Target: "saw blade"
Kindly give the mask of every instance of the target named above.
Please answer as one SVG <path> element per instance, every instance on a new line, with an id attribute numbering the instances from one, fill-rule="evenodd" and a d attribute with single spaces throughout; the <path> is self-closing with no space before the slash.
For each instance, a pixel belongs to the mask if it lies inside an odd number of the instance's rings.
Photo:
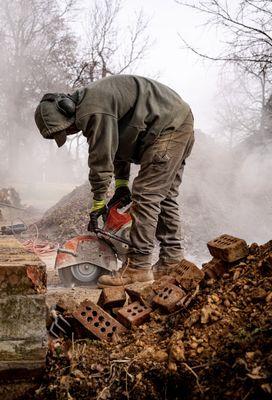
<path id="1" fill-rule="evenodd" d="M 59 269 L 69 267 L 76 265 L 85 264 L 90 264 L 110 271 L 114 271 L 118 269 L 117 260 L 115 253 L 109 244 L 104 241 L 100 239 L 95 235 L 88 235 L 84 236 L 79 236 L 72 239 L 68 241 L 64 244 L 63 249 L 58 249 L 58 252 L 56 260 L 56 268 Z"/>

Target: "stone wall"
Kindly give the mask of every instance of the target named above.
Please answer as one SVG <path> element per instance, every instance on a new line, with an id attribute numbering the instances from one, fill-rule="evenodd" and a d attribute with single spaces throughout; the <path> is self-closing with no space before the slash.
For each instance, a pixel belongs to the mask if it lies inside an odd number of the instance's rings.
<path id="1" fill-rule="evenodd" d="M 31 380 L 32 377 L 39 376 L 45 367 L 47 344 L 46 319 L 46 305 L 45 301 L 46 285 L 46 267 L 35 254 L 25 250 L 23 247 L 15 238 L 7 236 L 0 236 L 0 382 L 14 382 L 19 379 L 26 380 Z"/>

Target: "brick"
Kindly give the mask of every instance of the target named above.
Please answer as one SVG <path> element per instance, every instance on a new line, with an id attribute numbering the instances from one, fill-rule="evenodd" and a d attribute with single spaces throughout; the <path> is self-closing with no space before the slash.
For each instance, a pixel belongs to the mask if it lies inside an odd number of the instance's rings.
<path id="1" fill-rule="evenodd" d="M 56 301 L 56 305 L 55 307 L 58 312 L 63 313 L 70 315 L 68 314 L 71 313 L 77 308 L 78 304 L 74 298 L 70 296 L 64 295 L 61 298 Z"/>
<path id="2" fill-rule="evenodd" d="M 169 275 L 165 275 L 153 282 L 152 287 L 153 291 L 157 294 L 161 289 L 165 287 L 165 285 L 169 284 L 178 285 L 178 283 L 175 277 Z"/>
<path id="3" fill-rule="evenodd" d="M 204 277 L 204 274 L 202 270 L 198 268 L 195 264 L 185 259 L 183 259 L 175 269 L 171 271 L 171 276 L 175 277 L 175 278 L 178 283 L 183 289 L 188 290 L 195 288 L 201 281 Z"/>
<path id="4" fill-rule="evenodd" d="M 17 295 L 21 294 L 25 295 L 30 294 L 40 294 L 46 292 L 46 266 L 41 262 L 34 262 L 24 261 L 20 262 L 0 263 L 0 296 L 3 297 L 7 295 Z"/>
<path id="5" fill-rule="evenodd" d="M 225 234 L 213 240 L 208 242 L 207 245 L 211 255 L 215 258 L 231 263 L 240 260 L 248 255 L 249 251 L 247 244 L 244 240 Z"/>
<path id="6" fill-rule="evenodd" d="M 97 304 L 101 307 L 106 310 L 109 310 L 115 308 L 119 308 L 123 307 L 126 301 L 126 293 L 124 288 L 122 287 L 109 287 L 107 288 L 103 288 L 102 290 Z"/>
<path id="7" fill-rule="evenodd" d="M 186 295 L 186 293 L 180 288 L 170 283 L 168 284 L 167 284 L 159 290 L 158 289 L 158 294 L 154 297 L 153 302 L 153 303 L 164 311 L 168 313 L 170 313 L 176 310 L 178 306 L 178 304 Z"/>
<path id="8" fill-rule="evenodd" d="M 145 286 L 143 287 L 141 283 L 137 283 L 139 284 L 134 284 L 129 287 L 127 285 L 126 290 L 126 291 L 129 296 L 130 300 L 133 302 L 137 301 L 143 305 L 147 306 L 147 307 L 151 305 L 152 303 L 153 298 L 156 294 L 153 289 L 151 285 Z"/>
<path id="9" fill-rule="evenodd" d="M 223 275 L 226 271 L 227 267 L 225 262 L 219 259 L 213 258 L 212 260 L 207 263 L 203 264 L 202 272 L 203 271 L 205 275 L 206 280 L 207 279 L 215 279 Z"/>
<path id="10" fill-rule="evenodd" d="M 46 333 L 46 312 L 45 295 L 32 295 L 26 296 L 20 295 L 22 296 L 8 296 L 5 298 L 0 299 L 0 340 L 10 340 L 36 338 L 43 338 Z"/>
<path id="11" fill-rule="evenodd" d="M 144 305 L 137 301 L 136 301 L 119 310 L 117 314 L 118 314 L 118 321 L 119 321 L 124 325 L 129 328 L 133 326 L 138 326 L 146 322 L 149 318 L 152 311 L 152 309 L 151 308 Z"/>
<path id="12" fill-rule="evenodd" d="M 115 336 L 126 332 L 125 327 L 121 325 L 118 321 L 113 318 L 101 308 L 97 305 L 90 301 L 85 300 L 78 306 L 77 310 L 73 312 L 73 317 L 79 321 L 85 328 L 93 334 L 96 338 L 104 340 L 109 341 L 113 340 Z"/>

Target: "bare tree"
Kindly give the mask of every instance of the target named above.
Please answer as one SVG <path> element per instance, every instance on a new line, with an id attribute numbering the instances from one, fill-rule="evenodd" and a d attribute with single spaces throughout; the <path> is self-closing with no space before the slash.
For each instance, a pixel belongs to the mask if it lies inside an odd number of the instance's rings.
<path id="1" fill-rule="evenodd" d="M 149 19 L 145 17 L 141 10 L 135 17 L 132 24 L 124 28 L 119 20 L 122 4 L 122 0 L 97 0 L 89 12 L 86 22 L 84 36 L 82 54 L 77 65 L 76 72 L 76 77 L 73 83 L 73 87 L 83 86 L 92 82 L 110 75 L 121 74 L 127 72 L 132 72 L 139 62 L 143 60 L 147 52 L 150 45 L 150 40 L 147 31 Z M 75 148 L 75 155 L 77 159 L 80 154 L 79 148 L 82 146 L 81 133 L 69 139 L 70 144 L 70 151 Z"/>
<path id="2" fill-rule="evenodd" d="M 72 81 L 72 64 L 74 60 L 75 40 L 67 28 L 65 21 L 67 14 L 71 11 L 74 1 L 70 0 L 65 3 L 65 7 L 61 9 L 54 0 L 10 0 L 0 4 L 0 35 L 1 39 L 0 82 L 1 124 L 0 144 L 4 147 L 1 153 L 6 155 L 2 159 L 8 167 L 9 174 L 18 173 L 18 161 L 20 153 L 26 152 L 26 143 L 35 141 L 31 128 L 33 124 L 33 106 L 45 91 L 64 89 Z"/>
<path id="3" fill-rule="evenodd" d="M 200 0 L 196 2 L 175 0 L 180 4 L 204 15 L 207 17 L 206 24 L 217 27 L 222 34 L 221 41 L 225 44 L 223 49 L 220 53 L 208 54 L 204 53 L 182 37 L 181 38 L 186 47 L 199 56 L 208 60 L 222 62 L 225 64 L 232 64 L 240 70 L 250 79 L 246 89 L 249 97 L 257 99 L 255 106 L 259 111 L 259 124 L 258 131 L 263 133 L 263 127 L 265 115 L 267 109 L 266 104 L 271 94 L 272 70 L 272 2 L 269 0 L 241 0 L 235 4 L 229 0 L 210 0 L 204 1 Z M 247 134 L 254 133 L 252 125 Z"/>
<path id="4" fill-rule="evenodd" d="M 200 56 L 213 60 L 234 62 L 244 68 L 251 72 L 255 64 L 257 73 L 272 65 L 272 28 L 271 24 L 272 12 L 272 4 L 270 0 L 241 0 L 235 5 L 230 0 L 215 0 L 201 1 L 189 3 L 182 0 L 175 0 L 180 4 L 207 15 L 207 20 L 206 24 L 217 26 L 224 29 L 231 34 L 231 39 L 225 41 L 225 48 L 221 54 L 205 54 L 198 51 L 183 39 L 184 43 L 193 51 Z"/>
<path id="5" fill-rule="evenodd" d="M 83 50 L 83 55 L 79 64 L 76 78 L 73 86 L 84 85 L 109 75 L 121 74 L 130 70 L 134 67 L 143 59 L 150 45 L 150 41 L 146 32 L 149 21 L 141 11 L 135 16 L 134 23 L 124 29 L 119 22 L 119 18 L 122 4 L 121 0 L 102 0 L 96 1 L 88 16 L 85 32 L 86 44 Z"/>
<path id="6" fill-rule="evenodd" d="M 44 180 L 49 173 L 48 165 L 59 163 L 62 156 L 66 160 L 70 157 L 72 163 L 74 158 L 79 166 L 79 170 L 84 157 L 83 144 L 80 135 L 68 140 L 68 147 L 60 152 L 56 160 L 54 143 L 42 142 L 34 127 L 33 114 L 37 102 L 45 92 L 67 92 L 77 87 L 109 75 L 129 71 L 145 56 L 149 41 L 146 32 L 148 21 L 141 12 L 135 16 L 134 21 L 126 29 L 120 21 L 121 2 L 117 0 L 101 0 L 96 2 L 90 11 L 85 31 L 78 41 L 66 22 L 74 15 L 81 16 L 82 10 L 76 10 L 78 14 L 74 13 L 78 0 L 67 0 L 59 2 L 52 0 L 10 0 L 0 3 L 0 48 L 2 56 L 0 62 L 0 129 L 1 171 L 7 176 L 27 174 L 25 160 L 33 155 L 38 165 L 42 165 Z M 38 169 L 31 168 L 32 176 L 37 170 L 37 180 L 40 174 Z M 24 169 L 17 166 L 23 163 Z"/>
<path id="7" fill-rule="evenodd" d="M 230 149 L 235 147 L 240 142 L 259 131 L 260 112 L 261 102 L 259 90 L 259 87 L 256 82 L 249 81 L 248 77 L 241 71 L 236 68 L 227 68 L 225 66 L 224 71 L 220 76 L 218 87 L 215 100 L 215 115 L 214 117 L 216 124 L 215 136 L 225 141 Z"/>

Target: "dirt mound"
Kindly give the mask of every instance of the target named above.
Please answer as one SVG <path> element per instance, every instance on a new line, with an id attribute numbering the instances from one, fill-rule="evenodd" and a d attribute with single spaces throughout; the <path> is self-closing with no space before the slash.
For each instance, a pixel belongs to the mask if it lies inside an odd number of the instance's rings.
<path id="1" fill-rule="evenodd" d="M 11 225 L 19 223 L 25 223 L 26 225 L 30 225 L 34 223 L 42 215 L 41 211 L 30 205 L 22 204 L 21 198 L 19 193 L 12 187 L 7 188 L 0 188 L 0 225 Z"/>
<path id="2" fill-rule="evenodd" d="M 48 210 L 37 224 L 39 231 L 39 236 L 40 238 L 52 241 L 62 242 L 79 234 L 85 234 L 88 222 L 92 199 L 91 189 L 89 183 L 86 183 L 77 187 L 70 193 L 65 196 L 55 205 Z"/>
<path id="3" fill-rule="evenodd" d="M 250 254 L 242 261 L 231 264 L 223 276 L 217 279 L 205 280 L 188 308 L 168 315 L 163 315 L 156 311 L 152 313 L 151 321 L 125 335 L 120 342 L 113 344 L 92 340 L 80 340 L 72 343 L 63 340 L 55 341 L 52 345 L 49 353 L 47 375 L 40 387 L 30 398 L 35 399 L 140 399 L 196 399 L 236 399 L 251 400 L 272 398 L 272 293 L 271 289 L 272 277 L 272 240 L 262 247 L 255 244 L 250 246 Z"/>

